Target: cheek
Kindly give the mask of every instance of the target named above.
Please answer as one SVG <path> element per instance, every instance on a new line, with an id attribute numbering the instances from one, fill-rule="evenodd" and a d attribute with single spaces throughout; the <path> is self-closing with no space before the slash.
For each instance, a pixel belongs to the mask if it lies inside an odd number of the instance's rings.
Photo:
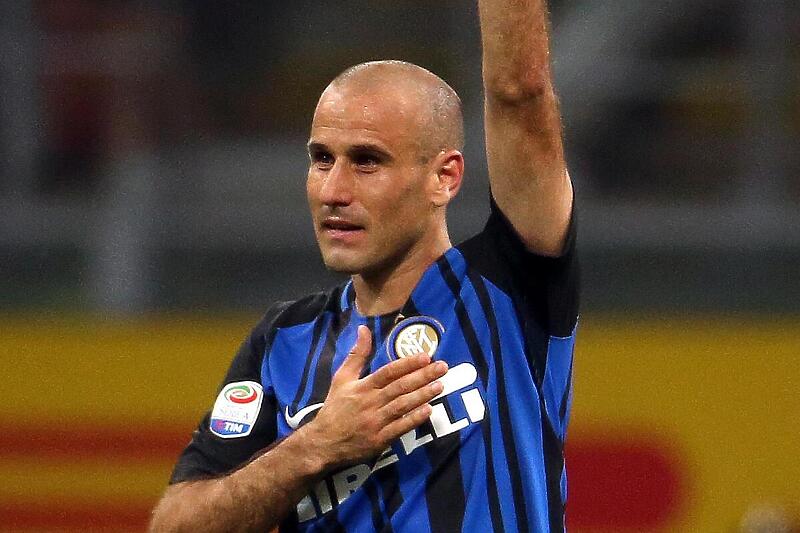
<path id="1" fill-rule="evenodd" d="M 397 207 L 397 213 L 407 219 L 413 219 L 418 220 L 423 218 L 430 212 L 430 204 L 423 180 L 418 180 L 408 184 L 399 191 L 399 199 Z"/>
<path id="2" fill-rule="evenodd" d="M 404 241 L 415 238 L 428 226 L 430 211 L 425 194 L 417 187 L 394 188 L 391 194 L 384 197 L 385 202 L 381 206 L 381 224 L 384 236 L 394 241 Z"/>
<path id="3" fill-rule="evenodd" d="M 319 191 L 319 185 L 318 180 L 314 179 L 312 176 L 308 176 L 306 180 L 306 195 L 308 203 L 311 207 L 318 205 Z"/>

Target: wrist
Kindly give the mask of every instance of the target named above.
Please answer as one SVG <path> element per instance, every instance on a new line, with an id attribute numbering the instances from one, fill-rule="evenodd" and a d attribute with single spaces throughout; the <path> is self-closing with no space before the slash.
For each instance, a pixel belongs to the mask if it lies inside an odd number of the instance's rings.
<path id="1" fill-rule="evenodd" d="M 295 457 L 302 457 L 303 470 L 309 474 L 314 476 L 323 474 L 335 465 L 335 460 L 329 452 L 330 448 L 325 442 L 324 435 L 317 431 L 317 427 L 312 420 L 291 434 L 287 439 L 297 451 Z"/>

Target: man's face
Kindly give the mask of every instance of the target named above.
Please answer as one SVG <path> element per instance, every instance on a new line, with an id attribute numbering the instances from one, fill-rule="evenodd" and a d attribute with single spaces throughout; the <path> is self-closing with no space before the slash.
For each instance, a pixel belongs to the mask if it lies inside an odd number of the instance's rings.
<path id="1" fill-rule="evenodd" d="M 434 209 L 428 195 L 432 177 L 428 164 L 423 162 L 418 144 L 418 106 L 393 89 L 357 93 L 346 88 L 331 87 L 323 93 L 314 116 L 309 143 L 310 166 L 307 181 L 307 193 L 316 235 L 325 264 L 332 270 L 348 273 L 375 274 L 389 271 L 411 255 L 421 244 L 423 236 L 432 225 Z"/>

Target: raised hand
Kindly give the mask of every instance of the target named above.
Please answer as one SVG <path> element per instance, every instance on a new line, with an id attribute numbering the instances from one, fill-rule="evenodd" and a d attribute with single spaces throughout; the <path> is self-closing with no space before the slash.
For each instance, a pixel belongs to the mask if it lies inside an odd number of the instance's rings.
<path id="1" fill-rule="evenodd" d="M 394 361 L 363 378 L 359 377 L 368 360 L 372 343 L 371 333 L 367 327 L 359 325 L 356 343 L 333 378 L 327 398 L 315 419 L 306 426 L 310 440 L 324 452 L 327 465 L 333 465 L 356 462 L 377 456 L 394 440 L 423 423 L 430 416 L 431 408 L 428 402 L 442 391 L 442 384 L 437 380 L 447 372 L 447 364 L 442 361 L 431 362 L 430 355 L 424 354 Z"/>

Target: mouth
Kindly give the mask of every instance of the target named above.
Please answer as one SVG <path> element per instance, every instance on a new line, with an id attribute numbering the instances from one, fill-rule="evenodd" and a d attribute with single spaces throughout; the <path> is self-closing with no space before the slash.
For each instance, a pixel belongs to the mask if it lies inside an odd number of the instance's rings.
<path id="1" fill-rule="evenodd" d="M 332 238 L 337 239 L 344 239 L 358 235 L 365 230 L 364 226 L 355 223 L 345 219 L 337 217 L 328 217 L 323 219 L 320 225 L 322 232 Z"/>

